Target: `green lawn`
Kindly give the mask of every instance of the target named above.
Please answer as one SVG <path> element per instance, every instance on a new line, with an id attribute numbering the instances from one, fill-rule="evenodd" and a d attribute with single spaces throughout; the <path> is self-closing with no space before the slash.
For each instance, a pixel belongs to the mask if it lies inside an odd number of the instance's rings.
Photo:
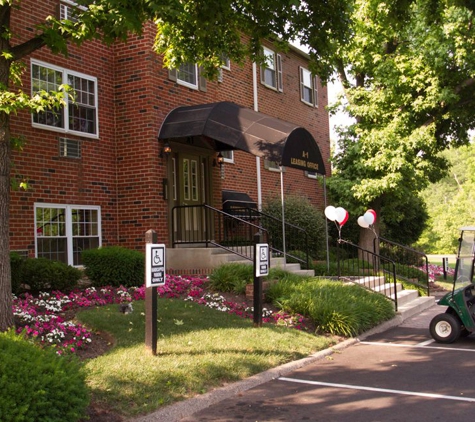
<path id="1" fill-rule="evenodd" d="M 150 413 L 162 406 L 191 397 L 227 383 L 239 380 L 287 362 L 305 357 L 312 353 L 326 348 L 337 342 L 335 337 L 315 335 L 267 323 L 261 328 L 253 327 L 252 321 L 189 302 L 175 299 L 158 299 L 158 334 L 157 357 L 147 353 L 144 345 L 145 327 L 144 302 L 134 302 L 134 313 L 126 315 L 119 312 L 116 304 L 78 312 L 77 319 L 96 330 L 109 332 L 116 340 L 116 345 L 107 354 L 86 362 L 87 378 L 94 400 L 126 416 Z"/>

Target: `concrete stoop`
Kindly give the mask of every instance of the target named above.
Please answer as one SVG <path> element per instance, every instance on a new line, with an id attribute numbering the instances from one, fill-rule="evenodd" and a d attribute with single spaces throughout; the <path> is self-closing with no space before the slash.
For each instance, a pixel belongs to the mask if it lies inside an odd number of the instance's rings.
<path id="1" fill-rule="evenodd" d="M 204 248 L 200 247 L 192 248 L 186 248 L 173 248 L 167 249 L 167 253 L 166 260 L 168 273 L 193 271 L 196 275 L 197 273 L 206 274 L 210 273 L 212 269 L 226 263 L 240 263 L 252 265 L 252 261 L 245 259 L 239 255 L 219 248 Z M 315 276 L 314 270 L 302 270 L 300 264 L 288 263 L 284 264 L 284 258 L 270 258 L 270 267 L 273 268 L 277 267 L 296 274 L 307 276 Z"/>
<path id="2" fill-rule="evenodd" d="M 283 258 L 270 258 L 270 268 L 280 268 L 291 273 L 292 273 L 304 276 L 308 276 L 312 277 L 316 275 L 314 270 L 309 270 L 301 269 L 301 265 L 297 263 L 285 263 Z M 234 255 L 229 262 L 235 262 L 252 265 L 253 263 L 252 261 L 246 260 L 236 255 Z"/>

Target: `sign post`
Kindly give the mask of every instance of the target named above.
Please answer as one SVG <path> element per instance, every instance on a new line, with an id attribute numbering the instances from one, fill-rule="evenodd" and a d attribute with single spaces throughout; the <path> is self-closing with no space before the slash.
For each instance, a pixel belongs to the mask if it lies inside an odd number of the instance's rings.
<path id="1" fill-rule="evenodd" d="M 157 347 L 157 287 L 165 284 L 165 245 L 161 244 L 157 244 L 157 233 L 153 230 L 148 230 L 145 235 L 146 246 L 145 273 L 145 283 L 146 287 L 145 294 L 145 344 L 146 348 L 152 355 L 156 355 Z"/>
<path id="2" fill-rule="evenodd" d="M 258 327 L 262 327 L 262 282 L 261 277 L 269 274 L 269 247 L 267 243 L 260 243 L 260 234 L 256 234 L 254 237 L 254 279 L 253 302 L 254 307 L 253 318 L 254 326 Z"/>

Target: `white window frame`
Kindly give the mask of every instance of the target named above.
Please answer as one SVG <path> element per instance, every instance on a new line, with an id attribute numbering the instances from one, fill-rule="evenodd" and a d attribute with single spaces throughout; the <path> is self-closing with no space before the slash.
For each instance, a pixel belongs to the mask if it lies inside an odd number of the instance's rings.
<path id="1" fill-rule="evenodd" d="M 313 172 L 305 171 L 305 175 L 309 178 L 311 179 L 315 179 L 316 181 L 317 177 L 318 177 L 316 172 Z"/>
<path id="2" fill-rule="evenodd" d="M 285 172 L 285 168 L 284 166 L 280 166 L 276 161 L 272 161 L 267 159 L 264 159 L 264 168 L 269 171 L 274 172 L 279 172 L 277 173 Z"/>
<path id="3" fill-rule="evenodd" d="M 223 70 L 231 71 L 231 63 L 229 58 L 227 57 L 223 57 L 224 64 L 223 62 L 223 64 L 219 70 L 218 77 L 218 82 L 223 82 Z"/>
<path id="4" fill-rule="evenodd" d="M 313 107 L 318 107 L 318 101 L 317 78 L 307 69 L 303 67 L 299 67 L 300 92 L 300 98 L 302 102 Z M 306 100 L 304 93 L 309 92 L 311 96 L 311 101 Z"/>
<path id="5" fill-rule="evenodd" d="M 169 79 L 175 82 L 176 84 L 184 86 L 191 89 L 198 90 L 205 92 L 207 91 L 207 83 L 206 78 L 204 78 L 199 67 L 195 64 L 184 64 L 181 66 L 194 66 L 194 70 L 195 80 L 193 84 L 183 80 L 179 76 L 180 72 L 179 68 L 177 69 L 169 69 L 168 75 Z"/>
<path id="6" fill-rule="evenodd" d="M 77 18 L 71 14 L 73 8 L 77 8 L 82 11 L 84 11 L 88 9 L 84 6 L 78 5 L 77 2 L 70 0 L 61 0 L 59 6 L 59 19 L 64 20 L 70 20 L 74 22 L 77 22 Z"/>
<path id="7" fill-rule="evenodd" d="M 198 66 L 195 64 L 182 64 L 177 70 L 177 83 L 180 85 L 188 87 L 192 89 L 198 90 L 199 88 L 199 81 Z M 191 83 L 185 80 L 181 79 L 180 78 L 180 72 L 183 72 L 183 70 L 179 70 L 185 66 L 191 66 L 194 70 L 193 74 L 194 76 L 194 83 Z"/>
<path id="8" fill-rule="evenodd" d="M 265 64 L 260 67 L 261 83 L 267 87 L 279 92 L 283 92 L 283 80 L 282 63 L 282 59 L 281 55 L 276 53 L 272 50 L 266 47 L 263 47 L 263 53 L 265 60 Z M 274 79 L 275 83 L 273 83 L 266 78 L 269 71 L 274 74 Z"/>
<path id="9" fill-rule="evenodd" d="M 83 236 L 81 237 L 94 238 L 98 238 L 99 247 L 102 246 L 102 235 L 101 212 L 101 207 L 98 206 L 63 204 L 41 203 L 34 203 L 35 251 L 35 257 L 38 257 L 38 238 L 43 238 L 44 236 L 39 231 L 37 219 L 37 209 L 42 208 L 59 209 L 63 209 L 65 213 L 65 236 L 47 236 L 45 237 L 57 238 L 66 238 L 67 261 L 68 265 L 74 266 L 74 259 L 73 240 L 79 236 L 73 236 L 73 225 L 72 210 L 88 210 L 97 211 L 97 235 Z"/>
<path id="10" fill-rule="evenodd" d="M 229 163 L 233 164 L 234 162 L 234 151 L 232 150 L 224 150 L 220 152 L 223 156 L 223 162 L 225 163 Z M 229 156 L 226 156 L 227 155 Z"/>
<path id="11" fill-rule="evenodd" d="M 74 103 L 70 102 L 67 93 L 65 92 L 64 97 L 65 105 L 63 106 L 62 127 L 35 122 L 35 114 L 32 114 L 32 126 L 38 128 L 49 130 L 62 133 L 70 133 L 85 137 L 99 139 L 98 105 L 98 83 L 95 77 L 56 66 L 38 60 L 32 59 L 31 62 L 31 75 L 32 82 L 31 87 L 32 95 L 35 95 L 33 80 L 33 66 L 37 66 L 49 69 L 53 71 L 61 73 L 62 79 L 62 84 L 68 84 L 68 77 L 77 77 L 93 83 L 94 90 L 93 97 L 94 104 L 92 106 L 84 103 L 83 107 L 92 109 L 94 114 L 94 127 L 95 133 L 91 133 L 74 129 L 70 127 L 69 114 L 70 108 L 75 106 Z"/>

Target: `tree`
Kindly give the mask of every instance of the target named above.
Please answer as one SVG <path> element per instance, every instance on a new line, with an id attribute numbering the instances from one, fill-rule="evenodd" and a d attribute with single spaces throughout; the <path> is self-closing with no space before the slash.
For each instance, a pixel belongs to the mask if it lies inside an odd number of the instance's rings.
<path id="1" fill-rule="evenodd" d="M 393 203 L 407 203 L 408 198 L 416 198 L 417 193 L 446 174 L 448 167 L 447 160 L 438 153 L 448 148 L 465 144 L 469 141 L 468 131 L 475 125 L 475 115 L 472 111 L 475 99 L 475 64 L 473 3 L 439 0 L 400 0 L 393 2 L 373 2 L 366 0 L 356 0 L 349 24 L 352 35 L 344 44 L 334 43 L 335 55 L 327 57 L 328 62 L 333 64 L 345 89 L 348 113 L 355 118 L 355 123 L 340 134 L 339 152 L 334 157 L 335 172 L 327 185 L 339 201 L 339 205 L 345 205 L 358 216 L 365 208 L 374 208 L 379 213 Z M 379 216 L 393 225 L 402 219 L 406 213 L 404 209 L 395 214 Z M 370 247 L 372 233 L 368 230 L 361 230 L 360 245 Z M 311 42 L 313 33 L 310 27 L 306 40 Z"/>
<path id="2" fill-rule="evenodd" d="M 140 34 L 145 22 L 152 21 L 157 23 L 157 52 L 163 54 L 166 65 L 173 68 L 184 62 L 194 62 L 202 66 L 209 75 L 216 75 L 224 56 L 239 62 L 248 56 L 257 61 L 263 61 L 260 44 L 263 37 L 284 45 L 295 33 L 295 28 L 288 22 L 299 22 L 302 16 L 301 2 L 294 0 L 261 0 L 254 2 L 243 0 L 183 0 L 179 1 L 163 0 L 76 0 L 77 6 L 71 19 L 60 20 L 54 16 L 56 2 L 51 0 L 51 14 L 38 23 L 31 38 L 27 40 L 16 38 L 11 23 L 11 14 L 21 12 L 23 2 L 19 0 L 0 0 L 0 239 L 0 331 L 4 331 L 13 326 L 10 264 L 9 257 L 9 202 L 12 137 L 10 131 L 10 115 L 21 109 L 36 112 L 61 105 L 66 90 L 74 99 L 74 93 L 66 87 L 55 93 L 41 91 L 32 96 L 22 91 L 20 82 L 24 65 L 22 61 L 30 54 L 39 49 L 48 48 L 54 53 L 66 55 L 71 43 L 80 45 L 89 40 L 98 39 L 107 44 L 126 39 L 130 34 Z M 330 40 L 340 37 L 347 30 L 340 15 L 334 17 L 334 10 L 345 10 L 344 0 L 318 1 L 314 5 L 313 23 L 322 29 L 321 36 L 315 46 L 315 57 L 324 56 L 329 53 L 328 47 L 332 48 Z"/>
<path id="3" fill-rule="evenodd" d="M 464 226 L 473 225 L 475 221 L 475 144 L 471 143 L 470 145 L 447 151 L 443 153 L 450 163 L 450 169 L 449 174 L 438 182 L 430 185 L 420 195 L 427 204 L 430 217 L 428 226 L 417 244 L 429 253 L 456 253 L 460 228 Z"/>

